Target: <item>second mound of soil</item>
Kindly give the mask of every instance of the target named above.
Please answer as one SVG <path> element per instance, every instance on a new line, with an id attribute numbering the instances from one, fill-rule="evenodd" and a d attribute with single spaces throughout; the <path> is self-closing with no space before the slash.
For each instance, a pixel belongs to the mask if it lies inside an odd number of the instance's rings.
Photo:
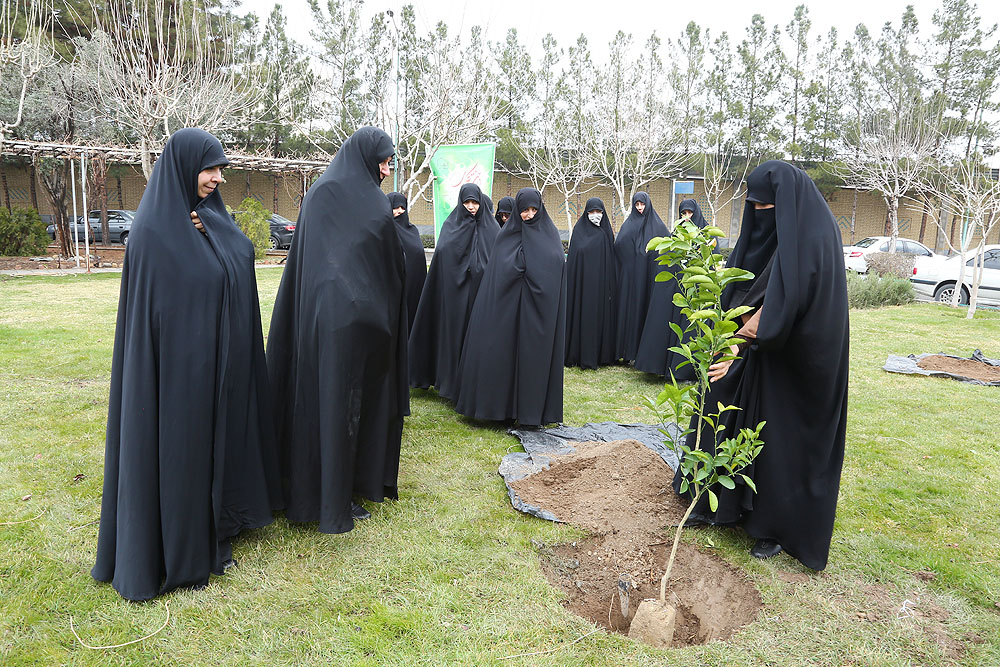
<path id="1" fill-rule="evenodd" d="M 1000 367 L 993 366 L 974 359 L 961 359 L 943 355 L 932 355 L 921 358 L 916 364 L 924 370 L 946 372 L 970 378 L 984 382 L 995 382 L 1000 381 Z"/>
<path id="2" fill-rule="evenodd" d="M 583 541 L 542 549 L 543 569 L 549 581 L 567 594 L 566 606 L 572 611 L 612 631 L 627 634 L 636 609 L 643 599 L 659 596 L 659 582 L 671 546 L 672 532 L 664 529 L 678 523 L 687 506 L 672 490 L 673 472 L 657 454 L 635 440 L 575 444 L 576 453 L 553 457 L 551 467 L 512 484 L 515 491 L 526 501 L 552 512 L 558 519 L 585 529 L 595 534 Z M 673 645 L 682 646 L 727 639 L 753 619 L 762 605 L 759 593 L 740 571 L 720 558 L 682 543 L 668 587 L 669 602 L 679 609 Z"/>

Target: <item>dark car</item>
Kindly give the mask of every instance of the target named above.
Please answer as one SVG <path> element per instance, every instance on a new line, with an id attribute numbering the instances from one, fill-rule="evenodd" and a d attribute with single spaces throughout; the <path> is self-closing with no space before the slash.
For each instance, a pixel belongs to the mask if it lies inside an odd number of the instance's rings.
<path id="1" fill-rule="evenodd" d="M 276 214 L 272 214 L 269 220 L 270 230 L 270 249 L 287 248 L 290 246 L 296 226 L 295 222 Z"/>
<path id="2" fill-rule="evenodd" d="M 112 243 L 119 243 L 127 245 L 132 223 L 135 215 L 135 211 L 125 210 L 108 210 L 109 237 Z M 92 210 L 89 215 L 90 237 L 91 242 L 103 243 L 103 238 L 99 210 Z M 81 217 L 77 217 L 76 233 L 82 242 L 86 231 Z M 49 237 L 55 240 L 55 230 L 53 224 L 49 224 L 47 230 Z M 69 232 L 73 239 L 74 230 L 71 225 Z"/>

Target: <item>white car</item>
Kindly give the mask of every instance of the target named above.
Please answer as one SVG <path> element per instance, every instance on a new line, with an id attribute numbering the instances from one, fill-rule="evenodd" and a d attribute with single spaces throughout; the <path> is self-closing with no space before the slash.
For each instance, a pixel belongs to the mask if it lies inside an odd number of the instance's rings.
<path id="1" fill-rule="evenodd" d="M 881 252 L 888 252 L 890 237 L 884 236 L 875 236 L 863 239 L 855 244 L 843 247 L 846 268 L 861 274 L 866 273 L 868 269 L 865 256 L 872 253 Z M 921 243 L 909 239 L 897 238 L 895 252 L 914 255 L 918 257 L 936 257 L 935 253 Z"/>
<path id="2" fill-rule="evenodd" d="M 916 293 L 939 302 L 951 302 L 958 280 L 961 256 L 956 255 L 948 258 L 939 257 L 917 260 L 910 280 Z M 1000 306 L 1000 245 L 986 245 L 983 251 L 983 271 L 976 304 Z M 960 297 L 960 304 L 968 304 L 974 276 L 973 272 L 978 254 L 973 250 L 966 255 L 966 265 Z"/>

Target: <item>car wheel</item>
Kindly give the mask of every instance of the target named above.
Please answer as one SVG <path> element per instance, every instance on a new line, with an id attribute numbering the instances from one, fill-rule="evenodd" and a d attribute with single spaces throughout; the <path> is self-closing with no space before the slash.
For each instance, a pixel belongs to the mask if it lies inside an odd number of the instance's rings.
<path id="1" fill-rule="evenodd" d="M 954 294 L 956 282 L 948 282 L 937 287 L 934 294 L 934 300 L 940 303 L 951 303 Z M 969 293 L 965 286 L 963 285 L 959 299 L 959 305 L 967 305 L 969 302 Z"/>
<path id="2" fill-rule="evenodd" d="M 269 241 L 269 249 L 274 250 L 278 249 L 280 245 L 279 240 L 275 235 L 271 235 Z"/>
<path id="3" fill-rule="evenodd" d="M 126 232 L 123 232 L 120 237 L 120 241 L 122 245 L 127 245 L 128 241 L 128 236 L 130 235 Z"/>

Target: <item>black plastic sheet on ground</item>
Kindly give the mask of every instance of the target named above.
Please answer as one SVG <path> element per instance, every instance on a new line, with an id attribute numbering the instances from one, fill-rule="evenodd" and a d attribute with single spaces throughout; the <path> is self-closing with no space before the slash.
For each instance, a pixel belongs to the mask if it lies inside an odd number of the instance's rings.
<path id="1" fill-rule="evenodd" d="M 608 442 L 633 439 L 641 443 L 659 455 L 664 462 L 675 471 L 678 465 L 677 454 L 664 441 L 666 437 L 657 425 L 641 424 L 618 424 L 611 421 L 597 424 L 587 424 L 581 427 L 562 426 L 545 429 L 530 430 L 526 429 L 511 429 L 509 433 L 519 438 L 526 452 L 509 453 L 502 459 L 498 472 L 504 479 L 513 507 L 518 510 L 549 521 L 562 522 L 550 512 L 522 500 L 510 484 L 549 467 L 552 457 L 576 452 L 573 442 Z M 675 423 L 667 423 L 666 427 L 675 438 L 680 431 Z"/>
<path id="2" fill-rule="evenodd" d="M 942 356 L 954 359 L 978 361 L 994 367 L 1000 367 L 1000 359 L 991 359 L 984 356 L 977 348 L 969 358 L 959 357 L 954 355 L 942 354 L 935 355 L 931 354 L 910 355 L 906 356 L 889 355 L 883 369 L 890 372 L 938 377 L 945 377 L 968 383 L 985 386 L 1000 386 L 1000 381 L 985 382 L 980 380 L 949 372 L 936 370 L 928 370 L 920 367 L 917 362 L 929 356 Z"/>

